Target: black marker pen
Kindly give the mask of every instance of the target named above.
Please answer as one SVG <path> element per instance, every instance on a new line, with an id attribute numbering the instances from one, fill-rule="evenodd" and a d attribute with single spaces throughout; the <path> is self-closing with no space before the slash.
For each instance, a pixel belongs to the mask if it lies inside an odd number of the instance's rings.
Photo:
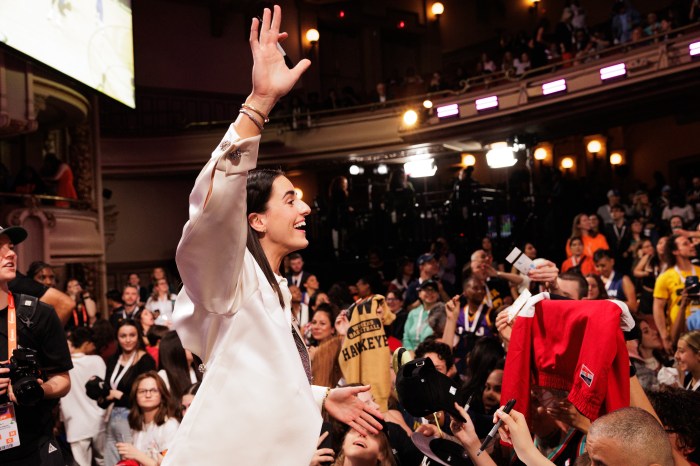
<path id="1" fill-rule="evenodd" d="M 499 419 L 490 431 L 482 443 L 476 455 L 479 456 L 486 448 L 494 438 L 498 430 L 503 424 L 503 419 Z M 514 399 L 512 399 L 507 402 L 502 411 L 507 414 L 511 411 L 517 401 Z"/>

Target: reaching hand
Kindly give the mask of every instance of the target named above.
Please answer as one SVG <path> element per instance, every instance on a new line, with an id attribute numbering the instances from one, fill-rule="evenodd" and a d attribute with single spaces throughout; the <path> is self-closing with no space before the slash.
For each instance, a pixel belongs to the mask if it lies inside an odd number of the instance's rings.
<path id="1" fill-rule="evenodd" d="M 361 392 L 370 391 L 370 385 L 365 386 L 336 388 L 331 391 L 326 399 L 324 406 L 328 413 L 336 419 L 348 425 L 363 435 L 368 435 L 368 432 L 374 434 L 378 433 L 382 429 L 381 425 L 375 418 L 383 419 L 382 414 L 376 409 L 359 400 L 356 395 Z"/>
<path id="2" fill-rule="evenodd" d="M 459 301 L 460 295 L 455 295 L 454 297 L 445 303 L 446 316 L 448 320 L 452 320 L 457 321 L 459 314 Z"/>
<path id="3" fill-rule="evenodd" d="M 536 266 L 528 272 L 528 277 L 533 281 L 542 282 L 546 284 L 550 284 L 555 283 L 559 273 L 559 270 L 553 262 L 543 259 L 537 259 L 538 262 Z"/>
<path id="4" fill-rule="evenodd" d="M 317 445 L 317 449 L 311 461 L 309 466 L 321 466 L 325 464 L 330 463 L 334 461 L 334 451 L 330 448 L 320 448 L 320 446 L 329 433 L 326 431 L 320 435 Z"/>
<path id="5" fill-rule="evenodd" d="M 504 413 L 502 407 L 494 413 L 494 423 L 499 419 L 503 420 L 503 425 L 499 430 L 499 434 L 502 440 L 512 444 L 519 458 L 526 464 L 533 464 L 532 458 L 540 457 L 541 455 L 534 445 L 527 424 L 525 417 L 519 412 L 513 409 L 510 414 Z"/>
<path id="6" fill-rule="evenodd" d="M 511 321 L 508 321 L 508 313 L 507 309 L 500 311 L 496 318 L 496 327 L 501 337 L 506 343 L 510 341 L 510 339 L 512 332 L 512 326 L 514 325 L 516 317 Z"/>
<path id="7" fill-rule="evenodd" d="M 475 430 L 474 426 L 467 412 L 459 404 L 455 403 L 455 407 L 459 413 L 467 420 L 463 423 L 455 418 L 451 418 L 450 428 L 455 436 L 467 450 L 471 450 L 478 449 L 480 445 L 480 442 Z"/>
<path id="8" fill-rule="evenodd" d="M 301 60 L 293 69 L 289 69 L 285 64 L 283 56 L 278 48 L 278 43 L 288 37 L 286 32 L 280 33 L 281 15 L 280 6 L 274 5 L 274 15 L 268 8 L 264 9 L 262 25 L 256 17 L 252 22 L 249 40 L 254 62 L 252 73 L 252 81 L 253 87 L 251 103 L 264 113 L 268 113 L 276 101 L 290 91 L 310 64 L 308 59 Z"/>
<path id="9" fill-rule="evenodd" d="M 349 321 L 347 317 L 347 310 L 342 310 L 336 319 L 335 324 L 335 329 L 338 335 L 346 336 L 350 325 Z"/>
<path id="10" fill-rule="evenodd" d="M 545 409 L 548 415 L 557 420 L 567 424 L 585 433 L 587 433 L 590 426 L 590 420 L 580 413 L 572 403 L 567 400 L 561 400 L 553 406 Z"/>

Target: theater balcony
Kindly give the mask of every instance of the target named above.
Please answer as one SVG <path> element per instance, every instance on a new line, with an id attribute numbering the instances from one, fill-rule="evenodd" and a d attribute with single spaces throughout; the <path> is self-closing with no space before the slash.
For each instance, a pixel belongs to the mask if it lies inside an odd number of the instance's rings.
<path id="1" fill-rule="evenodd" d="M 28 240 L 17 246 L 19 271 L 25 272 L 33 261 L 44 261 L 55 267 L 58 276 L 63 280 L 69 275 L 85 280 L 97 297 L 103 294 L 104 286 L 105 251 L 101 205 L 101 177 L 96 139 L 93 103 L 81 87 L 69 85 L 65 78 L 42 67 L 36 68 L 28 61 L 0 50 L 0 226 L 16 225 L 24 227 L 29 233 Z M 71 199 L 48 195 L 48 181 L 39 176 L 43 155 L 49 152 L 55 153 L 70 166 L 78 199 Z"/>
<path id="2" fill-rule="evenodd" d="M 279 115 L 268 125 L 263 135 L 260 164 L 311 168 L 318 165 L 358 162 L 403 161 L 411 156 L 428 153 L 436 155 L 482 150 L 491 142 L 524 133 L 536 134 L 539 141 L 576 134 L 583 134 L 671 115 L 687 119 L 697 118 L 698 111 L 692 103 L 699 101 L 700 55 L 691 55 L 692 50 L 699 52 L 700 28 L 695 25 L 675 31 L 672 37 L 652 37 L 636 44 L 615 47 L 585 58 L 556 63 L 518 77 L 501 73 L 465 80 L 462 90 L 418 95 L 388 102 L 329 111 Z M 128 116 L 103 109 L 102 123 L 107 135 L 102 139 L 104 174 L 117 177 L 129 173 L 185 173 L 197 170 L 237 111 L 238 100 L 229 96 L 223 99 L 213 96 L 199 97 L 145 91 L 140 111 Z M 410 108 L 418 113 L 416 125 L 405 125 L 401 116 Z M 477 111 L 480 101 L 491 98 L 496 105 Z M 611 67 L 621 73 L 608 79 L 604 71 Z M 439 113 L 451 107 L 453 113 L 440 118 Z M 146 130 L 159 136 L 150 137 L 137 133 Z M 422 105 L 425 100 L 432 101 L 432 108 L 426 109 Z"/>

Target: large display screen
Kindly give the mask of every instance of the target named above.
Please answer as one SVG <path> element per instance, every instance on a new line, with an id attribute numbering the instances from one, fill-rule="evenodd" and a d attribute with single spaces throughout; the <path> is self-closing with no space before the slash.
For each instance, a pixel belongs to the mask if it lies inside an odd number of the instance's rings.
<path id="1" fill-rule="evenodd" d="M 0 0 L 0 41 L 28 55 L 133 108 L 135 104 L 134 97 L 134 78 L 131 0 Z"/>

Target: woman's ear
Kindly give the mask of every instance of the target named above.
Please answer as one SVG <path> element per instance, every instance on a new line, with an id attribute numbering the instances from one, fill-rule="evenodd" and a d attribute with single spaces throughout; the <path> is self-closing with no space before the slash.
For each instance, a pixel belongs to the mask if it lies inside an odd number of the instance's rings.
<path id="1" fill-rule="evenodd" d="M 267 229 L 266 223 L 267 219 L 265 214 L 259 213 L 252 213 L 248 215 L 248 223 L 253 229 L 259 233 L 266 233 Z"/>

